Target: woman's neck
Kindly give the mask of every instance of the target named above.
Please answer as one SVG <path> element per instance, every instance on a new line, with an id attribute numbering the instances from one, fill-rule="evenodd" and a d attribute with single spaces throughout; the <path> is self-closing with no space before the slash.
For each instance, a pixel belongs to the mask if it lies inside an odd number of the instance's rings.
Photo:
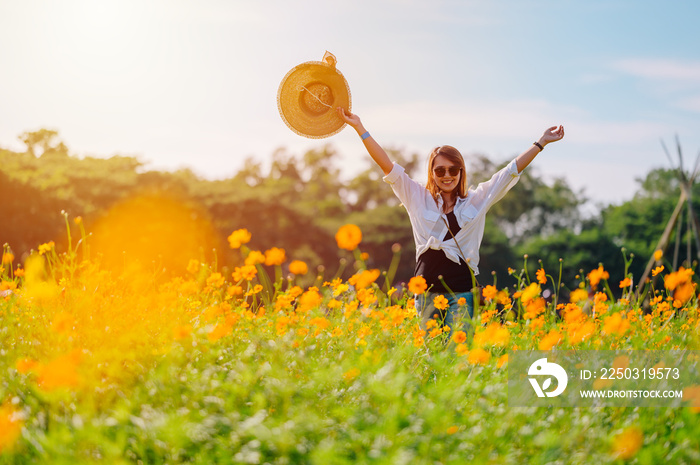
<path id="1" fill-rule="evenodd" d="M 443 201 L 443 209 L 444 213 L 450 213 L 453 209 L 456 203 L 457 196 L 452 192 L 450 193 L 441 192 L 440 196 L 441 194 Z"/>

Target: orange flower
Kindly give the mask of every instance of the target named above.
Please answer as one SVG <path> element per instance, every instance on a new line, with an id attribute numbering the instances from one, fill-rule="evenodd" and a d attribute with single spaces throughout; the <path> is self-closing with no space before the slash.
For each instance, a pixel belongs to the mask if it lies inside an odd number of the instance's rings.
<path id="1" fill-rule="evenodd" d="M 654 258 L 657 262 L 660 261 L 663 256 L 663 252 L 661 249 L 657 249 L 654 253 Z"/>
<path id="2" fill-rule="evenodd" d="M 178 325 L 180 326 L 176 326 L 173 330 L 173 336 L 175 340 L 181 340 L 189 337 L 192 331 L 192 326 L 190 325 Z"/>
<path id="3" fill-rule="evenodd" d="M 664 271 L 664 265 L 657 267 L 652 270 L 652 276 L 654 277 Z"/>
<path id="4" fill-rule="evenodd" d="M 497 322 L 489 324 L 484 330 L 477 332 L 474 336 L 474 345 L 477 347 L 482 347 L 488 345 L 498 346 L 500 347 L 504 346 L 508 343 L 510 335 L 508 329 Z"/>
<path id="5" fill-rule="evenodd" d="M 212 273 L 207 279 L 206 282 L 207 286 L 209 286 L 215 288 L 219 288 L 223 286 L 225 282 L 225 278 L 218 272 L 214 272 L 216 273 Z"/>
<path id="6" fill-rule="evenodd" d="M 245 279 L 245 280 L 250 281 L 256 277 L 257 271 L 256 267 L 252 265 L 245 265 L 242 267 L 235 267 L 232 276 L 235 282 L 239 282 Z"/>
<path id="7" fill-rule="evenodd" d="M 335 236 L 339 248 L 351 251 L 357 248 L 362 239 L 362 233 L 359 227 L 353 224 L 347 224 L 341 227 L 340 227 Z"/>
<path id="8" fill-rule="evenodd" d="M 632 285 L 632 282 L 630 278 L 628 277 L 619 282 L 619 287 L 623 289 Z"/>
<path id="9" fill-rule="evenodd" d="M 16 367 L 17 371 L 21 374 L 25 374 L 29 372 L 34 370 L 39 365 L 37 361 L 27 358 L 22 359 L 18 359 L 16 363 Z"/>
<path id="10" fill-rule="evenodd" d="M 550 350 L 562 340 L 563 336 L 556 330 L 552 330 L 539 342 L 538 349 L 544 351 Z"/>
<path id="11" fill-rule="evenodd" d="M 244 244 L 248 243 L 251 239 L 251 233 L 247 229 L 244 228 L 233 231 L 228 237 L 229 244 L 232 249 L 238 249 Z"/>
<path id="12" fill-rule="evenodd" d="M 499 358 L 497 362 L 497 367 L 500 368 L 507 363 L 508 363 L 508 354 L 505 354 L 500 357 Z"/>
<path id="13" fill-rule="evenodd" d="M 188 273 L 193 274 L 194 274 L 199 270 L 200 266 L 200 265 L 199 261 L 195 259 L 190 259 L 186 269 Z"/>
<path id="14" fill-rule="evenodd" d="M 607 280 L 609 277 L 609 273 L 605 271 L 601 264 L 597 269 L 593 270 L 588 274 L 588 278 L 591 285 L 594 289 L 598 285 L 600 281 L 604 279 Z"/>
<path id="15" fill-rule="evenodd" d="M 496 287 L 492 285 L 488 285 L 483 288 L 482 294 L 485 300 L 488 301 L 492 300 L 497 295 L 498 291 Z"/>
<path id="16" fill-rule="evenodd" d="M 290 273 L 297 275 L 305 275 L 308 271 L 308 267 L 306 263 L 300 260 L 293 260 L 289 265 L 289 269 Z"/>
<path id="17" fill-rule="evenodd" d="M 637 427 L 633 426 L 627 428 L 622 432 L 613 438 L 612 455 L 616 458 L 627 460 L 635 456 L 643 444 L 643 432 Z"/>
<path id="18" fill-rule="evenodd" d="M 15 257 L 14 256 L 11 252 L 4 252 L 2 256 L 2 262 L 0 262 L 4 265 L 7 265 L 11 264 L 14 260 Z"/>
<path id="19" fill-rule="evenodd" d="M 436 296 L 433 300 L 433 304 L 437 309 L 441 310 L 445 310 L 448 306 L 448 301 L 442 294 Z"/>
<path id="20" fill-rule="evenodd" d="M 75 350 L 70 353 L 56 358 L 46 365 L 40 366 L 37 370 L 39 386 L 46 391 L 52 391 L 59 388 L 75 388 L 79 386 L 82 380 L 78 372 L 78 369 L 82 355 L 79 350 Z"/>
<path id="21" fill-rule="evenodd" d="M 20 436 L 22 427 L 22 422 L 19 417 L 17 412 L 10 404 L 0 405 L 0 454 L 2 454 L 5 449 L 11 448 Z"/>
<path id="22" fill-rule="evenodd" d="M 298 307 L 298 311 L 303 312 L 308 311 L 319 306 L 323 300 L 321 296 L 316 288 L 311 288 L 303 293 L 299 299 Z"/>
<path id="23" fill-rule="evenodd" d="M 546 284 L 547 280 L 545 272 L 546 271 L 542 268 L 541 268 L 537 270 L 536 275 L 537 281 L 541 284 Z"/>
<path id="24" fill-rule="evenodd" d="M 455 350 L 457 354 L 463 356 L 469 353 L 468 347 L 466 344 L 462 343 L 456 346 Z"/>
<path id="25" fill-rule="evenodd" d="M 456 433 L 459 431 L 459 427 L 457 426 L 452 426 L 447 429 L 447 434 L 451 435 Z"/>
<path id="26" fill-rule="evenodd" d="M 469 352 L 468 358 L 468 362 L 473 365 L 485 365 L 490 359 L 490 353 L 480 348 L 477 348 Z"/>
<path id="27" fill-rule="evenodd" d="M 286 255 L 285 250 L 277 247 L 273 247 L 265 252 L 265 265 L 269 266 L 280 265 L 286 260 Z"/>
<path id="28" fill-rule="evenodd" d="M 265 263 L 265 255 L 260 251 L 256 250 L 252 250 L 244 260 L 245 265 L 253 265 Z"/>
<path id="29" fill-rule="evenodd" d="M 603 332 L 607 334 L 611 334 L 624 335 L 627 330 L 629 329 L 630 325 L 629 321 L 627 319 L 623 319 L 620 313 L 616 312 L 610 316 L 604 318 Z"/>
<path id="30" fill-rule="evenodd" d="M 422 276 L 415 276 L 410 279 L 408 286 L 409 291 L 416 295 L 422 294 L 427 288 L 427 284 L 425 280 Z"/>
<path id="31" fill-rule="evenodd" d="M 220 323 L 208 334 L 208 338 L 210 342 L 215 342 L 222 338 L 227 336 L 231 334 L 233 329 L 230 325 L 224 323 Z"/>
<path id="32" fill-rule="evenodd" d="M 343 378 L 347 381 L 351 381 L 359 376 L 361 372 L 358 368 L 352 368 L 343 374 Z"/>
<path id="33" fill-rule="evenodd" d="M 365 288 L 369 286 L 380 276 L 380 272 L 377 268 L 372 270 L 364 270 L 359 272 L 352 276 L 348 279 L 348 283 L 354 286 L 357 290 Z"/>
<path id="34" fill-rule="evenodd" d="M 452 338 L 455 343 L 458 344 L 464 343 L 467 339 L 466 334 L 464 331 L 457 331 L 453 334 Z"/>

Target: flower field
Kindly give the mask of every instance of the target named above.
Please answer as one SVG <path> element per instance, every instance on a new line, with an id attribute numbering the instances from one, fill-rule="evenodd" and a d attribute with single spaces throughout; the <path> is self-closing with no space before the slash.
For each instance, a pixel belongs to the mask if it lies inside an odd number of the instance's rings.
<path id="1" fill-rule="evenodd" d="M 536 464 L 563 463 L 700 464 L 700 387 L 689 386 L 687 408 L 508 408 L 508 354 L 515 350 L 608 349 L 700 349 L 700 313 L 693 269 L 666 270 L 660 252 L 653 281 L 634 286 L 633 276 L 610 277 L 602 265 L 581 275 L 569 292 L 545 296 L 545 288 L 559 289 L 558 274 L 541 268 L 531 277 L 526 270 L 509 270 L 514 286 L 484 286 L 474 316 L 450 333 L 436 321 L 421 329 L 413 299 L 427 289 L 420 277 L 402 285 L 391 282 L 395 263 L 386 271 L 372 269 L 359 247 L 363 235 L 357 226 L 345 225 L 335 237 L 341 250 L 354 265 L 352 277 L 325 276 L 280 249 L 250 250 L 251 234 L 242 228 L 227 238 L 241 261 L 230 270 L 191 258 L 183 275 L 167 276 L 127 256 L 119 269 L 103 269 L 79 218 L 68 229 L 82 238 L 59 254 L 54 243 L 41 244 L 21 265 L 5 244 L 0 275 L 0 463 L 126 463 L 268 463 L 275 464 L 432 463 Z"/>

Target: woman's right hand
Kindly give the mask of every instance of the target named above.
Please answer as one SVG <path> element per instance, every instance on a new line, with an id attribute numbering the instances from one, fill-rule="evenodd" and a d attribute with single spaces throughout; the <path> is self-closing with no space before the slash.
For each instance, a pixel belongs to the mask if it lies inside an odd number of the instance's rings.
<path id="1" fill-rule="evenodd" d="M 347 110 L 341 107 L 338 107 L 337 110 L 339 117 L 349 125 L 355 129 L 361 128 L 362 124 L 360 119 L 358 115 L 354 114 Z"/>

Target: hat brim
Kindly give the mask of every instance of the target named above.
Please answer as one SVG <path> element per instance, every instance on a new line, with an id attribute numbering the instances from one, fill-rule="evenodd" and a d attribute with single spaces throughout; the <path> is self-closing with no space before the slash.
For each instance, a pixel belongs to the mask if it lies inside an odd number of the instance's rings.
<path id="1" fill-rule="evenodd" d="M 349 87 L 343 75 L 335 68 L 323 62 L 312 61 L 300 64 L 288 72 L 279 86 L 277 100 L 279 112 L 286 125 L 293 131 L 302 136 L 310 138 L 325 138 L 340 132 L 346 124 L 337 114 L 336 108 L 341 107 L 351 111 L 351 96 Z"/>

